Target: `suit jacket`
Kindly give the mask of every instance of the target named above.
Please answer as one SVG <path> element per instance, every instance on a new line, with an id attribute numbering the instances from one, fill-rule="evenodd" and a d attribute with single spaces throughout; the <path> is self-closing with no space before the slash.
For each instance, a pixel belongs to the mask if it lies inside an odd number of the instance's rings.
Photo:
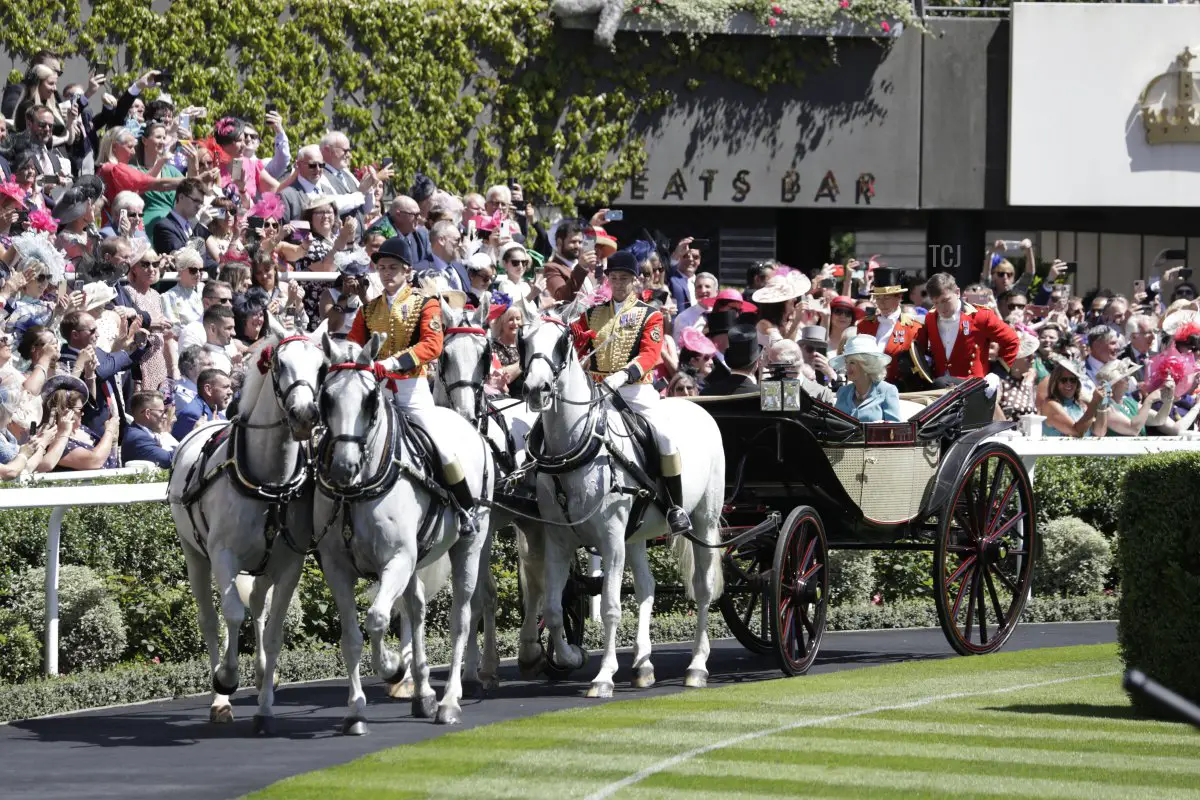
<path id="1" fill-rule="evenodd" d="M 157 441 L 152 433 L 141 426 L 135 424 L 126 431 L 121 447 L 122 463 L 127 463 L 132 460 L 139 460 L 152 462 L 161 468 L 169 469 L 172 462 L 173 453 L 163 448 Z"/>
<path id="2" fill-rule="evenodd" d="M 324 168 L 324 175 L 337 193 L 344 195 L 360 192 L 357 180 L 352 175 L 348 175 L 343 171 L 335 170 L 327 164 Z M 365 204 L 355 209 L 345 212 L 340 215 L 343 219 L 348 216 L 353 216 L 358 222 L 360 232 L 363 232 Z"/>
<path id="3" fill-rule="evenodd" d="M 168 255 L 184 247 L 192 236 L 191 226 L 186 227 L 180 223 L 173 211 L 157 221 L 153 230 L 152 243 L 156 252 L 162 255 Z"/>
<path id="4" fill-rule="evenodd" d="M 112 400 L 120 416 L 121 435 L 125 433 L 127 426 L 124 416 L 124 404 L 117 386 L 120 373 L 129 369 L 147 353 L 145 346 L 130 353 L 122 351 L 110 353 L 97 347 L 95 350 L 97 358 L 96 377 L 96 396 L 90 397 L 83 409 L 83 425 L 98 438 L 102 436 L 105 423 L 112 414 L 108 400 Z M 60 353 L 60 360 L 69 370 L 73 368 L 79 352 L 68 345 L 64 345 Z"/>
<path id="5" fill-rule="evenodd" d="M 688 277 L 679 272 L 677 268 L 672 267 L 668 273 L 667 282 L 670 292 L 675 301 L 677 309 L 681 311 L 692 305 L 689 299 L 688 288 Z"/>
<path id="6" fill-rule="evenodd" d="M 704 389 L 699 393 L 703 396 L 716 396 L 750 394 L 756 394 L 760 391 L 757 384 L 752 378 L 731 372 L 729 376 L 723 376 L 713 379 L 713 374 L 710 374 L 709 379 L 705 381 Z"/>
<path id="7" fill-rule="evenodd" d="M 855 386 L 849 382 L 838 389 L 836 396 L 836 408 L 862 422 L 900 421 L 899 396 L 896 386 L 885 381 L 878 381 L 873 384 L 862 402 L 858 404 L 855 399 Z"/>
<path id="8" fill-rule="evenodd" d="M 285 208 L 285 212 L 283 222 L 287 223 L 301 218 L 304 208 L 304 193 L 293 183 L 279 192 L 279 196 L 283 203 Z"/>
<path id="9" fill-rule="evenodd" d="M 573 269 L 555 255 L 545 263 L 544 274 L 546 285 L 546 291 L 559 302 L 568 302 L 574 299 L 579 291 L 583 288 L 589 272 L 587 267 L 578 263 Z"/>
<path id="10" fill-rule="evenodd" d="M 173 437 L 180 441 L 200 423 L 205 421 L 226 419 L 225 414 L 212 408 L 197 394 L 191 401 L 176 408 L 176 419 L 171 432 Z"/>
<path id="11" fill-rule="evenodd" d="M 934 378 L 948 376 L 962 379 L 974 377 L 984 377 L 988 371 L 990 343 L 995 340 L 999 345 L 999 359 L 1010 367 L 1019 350 L 1019 337 L 1013 328 L 1001 320 L 997 314 L 988 308 L 978 308 L 962 301 L 958 332 L 951 354 L 946 353 L 937 324 L 938 314 L 935 308 L 928 313 L 918 339 L 933 362 Z"/>
<path id="12" fill-rule="evenodd" d="M 422 260 L 413 267 L 417 275 L 436 274 L 445 271 L 452 271 L 457 278 L 463 291 L 467 294 L 472 304 L 478 305 L 478 298 L 470 283 L 469 274 L 465 266 L 460 262 L 456 261 L 447 263 L 445 270 L 436 262 L 431 254 L 429 258 Z M 447 275 L 447 280 L 453 289 L 454 281 Z"/>
<path id="13" fill-rule="evenodd" d="M 12 176 L 12 170 L 8 161 L 0 154 L 0 179 L 6 181 Z"/>

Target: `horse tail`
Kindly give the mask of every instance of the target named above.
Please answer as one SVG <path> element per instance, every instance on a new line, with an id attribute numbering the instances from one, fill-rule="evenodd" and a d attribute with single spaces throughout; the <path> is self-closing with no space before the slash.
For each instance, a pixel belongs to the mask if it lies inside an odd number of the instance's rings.
<path id="1" fill-rule="evenodd" d="M 675 536 L 672 542 L 672 551 L 678 566 L 678 573 L 689 600 L 695 602 L 694 580 L 696 567 L 695 548 L 702 546 L 695 543 L 683 536 Z M 713 588 L 712 598 L 713 602 L 720 597 L 723 591 L 723 571 L 720 558 L 714 558 L 710 561 L 709 574 L 705 577 Z"/>

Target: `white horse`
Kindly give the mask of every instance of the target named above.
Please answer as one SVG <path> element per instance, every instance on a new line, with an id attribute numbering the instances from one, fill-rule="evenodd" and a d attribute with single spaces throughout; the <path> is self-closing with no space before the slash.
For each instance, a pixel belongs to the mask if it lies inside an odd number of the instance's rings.
<path id="1" fill-rule="evenodd" d="M 478 310 L 444 314 L 444 342 L 435 385 L 435 398 L 438 404 L 452 408 L 475 427 L 494 448 L 497 480 L 502 480 L 507 473 L 525 464 L 525 440 L 538 416 L 522 401 L 509 398 L 490 400 L 483 390 L 491 372 L 492 348 L 486 329 L 489 307 L 486 297 Z M 541 673 L 545 665 L 545 655 L 539 638 L 538 619 L 544 604 L 544 576 L 545 548 L 543 527 L 535 520 L 510 512 L 500 505 L 493 505 L 491 520 L 494 531 L 511 524 L 516 532 L 524 610 L 519 640 L 518 667 L 523 677 L 530 680 Z M 482 607 L 485 630 L 485 671 L 480 676 L 486 687 L 490 655 L 488 625 L 491 620 L 494 641 L 495 585 L 489 572 L 483 588 Z"/>
<path id="2" fill-rule="evenodd" d="M 224 723 L 234 720 L 229 698 L 238 687 L 238 633 L 246 613 L 238 585 L 239 572 L 257 573 L 249 596 L 257 643 L 255 667 L 260 706 L 254 718 L 255 733 L 273 734 L 274 671 L 281 646 L 285 613 L 297 586 L 312 534 L 312 490 L 307 453 L 300 443 L 308 440 L 317 421 L 317 384 L 325 356 L 305 335 L 292 336 L 268 314 L 269 335 L 247 353 L 247 368 L 237 416 L 231 423 L 205 425 L 183 439 L 176 451 L 169 480 L 168 498 L 186 560 L 190 584 L 198 606 L 199 622 L 209 653 L 214 695 L 209 720 Z M 218 627 L 210 589 L 215 578 L 226 628 L 224 654 L 219 652 Z M 274 589 L 265 623 L 262 615 L 270 590 Z"/>
<path id="3" fill-rule="evenodd" d="M 314 522 L 322 565 L 341 617 L 343 657 L 349 673 L 350 694 L 342 731 L 354 735 L 366 734 L 365 701 L 358 672 L 363 640 L 357 617 L 354 583 L 363 572 L 377 573 L 380 585 L 367 613 L 365 627 L 371 639 L 373 667 L 381 680 L 397 682 L 403 670 L 401 658 L 382 643 L 397 599 L 403 592 L 412 622 L 413 715 L 420 717 L 435 716 L 438 723 L 461 722 L 462 670 L 471 619 L 471 604 L 480 566 L 490 556 L 484 549 L 490 514 L 485 503 L 476 508 L 477 535 L 460 539 L 457 515 L 435 495 L 434 476 L 421 477 L 410 448 L 397 434 L 401 417 L 372 368 L 383 340 L 375 334 L 365 347 L 323 339 L 322 345 L 331 365 L 320 394 L 321 415 L 326 429 L 318 456 Z M 421 581 L 412 579 L 419 568 L 435 563 L 447 552 L 451 558 L 453 599 L 451 617 L 453 643 L 450 676 L 440 705 L 430 684 L 424 644 L 425 603 Z M 474 497 L 491 502 L 493 465 L 488 447 L 463 419 L 448 409 L 433 409 L 439 439 L 456 441 L 458 458 Z M 427 514 L 432 525 L 424 553 L 419 550 L 419 539 Z"/>
<path id="4" fill-rule="evenodd" d="M 537 492 L 541 517 L 560 523 L 546 533 L 545 622 L 551 633 L 551 663 L 573 669 L 583 665 L 584 653 L 565 639 L 561 597 L 577 547 L 594 546 L 601 552 L 603 571 L 601 600 L 606 646 L 600 669 L 589 690 L 588 697 L 611 697 L 616 667 L 616 636 L 621 614 L 621 585 L 627 555 L 632 569 L 639 616 L 633 667 L 633 688 L 649 687 L 655 679 L 650 657 L 649 625 L 655 589 L 646 554 L 646 541 L 670 533 L 659 506 L 651 503 L 639 528 L 627 540 L 626 530 L 635 498 L 628 492 L 639 485 L 620 462 L 639 463 L 631 437 L 605 390 L 593 382 L 580 365 L 567 324 L 583 311 L 576 302 L 531 322 L 523 335 L 525 396 L 531 408 L 541 410 L 542 438 L 531 444 L 531 456 L 538 461 Z M 648 416 L 655 427 L 661 427 L 677 442 L 683 466 L 681 506 L 690 514 L 697 541 L 717 546 L 725 478 L 724 452 L 719 428 L 705 409 L 684 399 L 663 399 Z M 718 551 L 677 536 L 673 546 L 688 596 L 697 603 L 697 621 L 692 660 L 685 674 L 686 687 L 706 686 L 708 650 L 707 620 L 710 603 L 720 596 L 723 583 Z"/>

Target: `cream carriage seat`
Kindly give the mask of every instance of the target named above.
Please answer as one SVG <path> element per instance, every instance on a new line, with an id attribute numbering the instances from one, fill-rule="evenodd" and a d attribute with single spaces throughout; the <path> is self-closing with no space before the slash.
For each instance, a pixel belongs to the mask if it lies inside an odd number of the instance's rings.
<path id="1" fill-rule="evenodd" d="M 899 411 L 900 421 L 908 421 L 914 416 L 923 410 L 926 406 L 917 402 L 901 399 L 899 402 Z"/>

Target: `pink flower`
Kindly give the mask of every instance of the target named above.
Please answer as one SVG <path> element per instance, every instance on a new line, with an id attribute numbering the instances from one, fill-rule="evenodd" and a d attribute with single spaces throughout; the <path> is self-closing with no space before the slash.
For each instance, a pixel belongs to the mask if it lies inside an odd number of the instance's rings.
<path id="1" fill-rule="evenodd" d="M 159 657 L 156 656 L 152 658 L 152 663 L 157 664 L 161 663 Z"/>
<path id="2" fill-rule="evenodd" d="M 776 27 L 778 22 L 776 18 L 773 17 L 768 19 L 768 25 L 771 27 Z"/>
<path id="3" fill-rule="evenodd" d="M 636 6 L 631 10 L 635 14 L 641 14 L 642 12 L 642 7 L 640 6 Z"/>
<path id="4" fill-rule="evenodd" d="M 883 597 L 881 592 L 877 592 L 872 598 L 871 603 L 873 605 L 881 606 L 884 605 Z"/>
<path id="5" fill-rule="evenodd" d="M 886 21 L 881 21 L 881 27 L 884 32 L 890 32 L 890 24 Z"/>
<path id="6" fill-rule="evenodd" d="M 849 0 L 841 0 L 840 3 L 840 7 L 843 9 L 847 9 L 849 8 L 850 4 Z"/>
<path id="7" fill-rule="evenodd" d="M 28 214 L 28 221 L 31 228 L 37 231 L 41 231 L 52 234 L 56 232 L 58 227 L 57 220 L 47 211 L 43 209 L 35 209 Z"/>
<path id="8" fill-rule="evenodd" d="M 782 7 L 778 4 L 772 4 L 771 9 L 772 13 L 778 15 L 782 14 Z"/>

